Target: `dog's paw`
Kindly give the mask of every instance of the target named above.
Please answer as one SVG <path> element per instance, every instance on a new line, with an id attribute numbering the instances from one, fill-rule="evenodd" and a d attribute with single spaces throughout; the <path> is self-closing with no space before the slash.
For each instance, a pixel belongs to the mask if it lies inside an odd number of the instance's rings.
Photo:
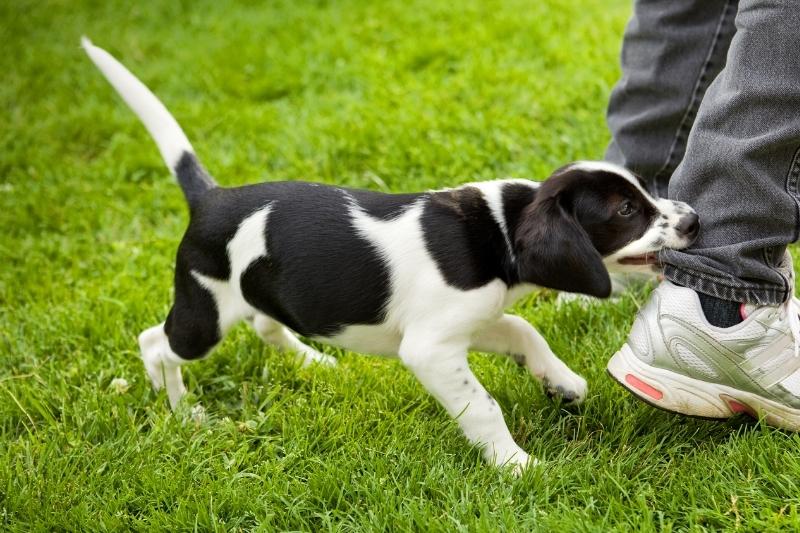
<path id="1" fill-rule="evenodd" d="M 567 404 L 578 405 L 584 401 L 588 392 L 588 386 L 586 380 L 579 375 L 564 367 L 564 369 L 556 373 L 552 373 L 546 376 L 542 380 L 545 394 L 550 398 L 556 400 L 560 400 Z"/>
<path id="2" fill-rule="evenodd" d="M 613 298 L 603 299 L 583 294 L 566 292 L 559 292 L 556 298 L 556 306 L 560 307 L 574 302 L 583 309 L 588 309 L 595 305 L 610 301 L 615 302 L 619 300 L 619 298 L 611 297 Z"/>
<path id="3" fill-rule="evenodd" d="M 140 348 L 140 355 L 154 391 L 158 391 L 164 387 L 164 378 L 162 370 L 162 358 L 160 354 L 161 348 L 166 339 L 164 334 L 162 324 L 148 329 L 141 333 L 138 337 L 138 341 Z"/>
<path id="4" fill-rule="evenodd" d="M 307 367 L 314 364 L 319 364 L 324 366 L 335 367 L 338 363 L 337 359 L 329 355 L 314 350 L 312 351 L 307 351 L 299 355 L 302 359 L 302 366 Z"/>
<path id="5" fill-rule="evenodd" d="M 486 453 L 488 461 L 495 466 L 500 468 L 509 469 L 514 476 L 519 476 L 524 472 L 526 468 L 539 464 L 538 459 L 532 457 L 518 446 L 514 445 L 504 449 L 500 449 L 492 448 L 493 452 L 489 453 L 489 447 L 487 447 Z"/>

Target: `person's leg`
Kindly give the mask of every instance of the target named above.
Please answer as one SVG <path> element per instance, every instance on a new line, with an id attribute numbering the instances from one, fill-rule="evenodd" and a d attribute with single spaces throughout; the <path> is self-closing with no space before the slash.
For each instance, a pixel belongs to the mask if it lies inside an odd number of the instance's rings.
<path id="1" fill-rule="evenodd" d="M 800 307 L 793 297 L 793 270 L 786 246 L 797 239 L 800 222 L 798 183 L 800 176 L 800 62 L 800 13 L 794 0 L 740 0 L 726 65 L 708 88 L 688 138 L 685 155 L 669 183 L 669 197 L 689 202 L 702 217 L 699 238 L 688 250 L 662 252 L 666 278 L 638 313 L 628 340 L 608 363 L 609 374 L 638 398 L 672 412 L 721 419 L 743 412 L 764 417 L 769 423 L 800 431 Z"/>
<path id="2" fill-rule="evenodd" d="M 645 179 L 651 191 L 658 196 L 667 197 L 669 178 L 684 155 L 687 139 L 701 101 L 708 86 L 724 66 L 728 48 L 733 35 L 737 0 L 636 0 L 633 16 L 626 27 L 621 54 L 622 76 L 612 91 L 607 111 L 607 120 L 612 139 L 606 151 L 605 159 L 630 169 Z M 612 274 L 612 294 L 616 296 L 630 288 L 650 281 L 655 277 L 650 275 Z M 560 295 L 559 300 L 567 300 L 570 296 Z M 589 297 L 581 297 L 581 301 L 588 301 Z"/>
<path id="3" fill-rule="evenodd" d="M 624 166 L 643 177 L 654 192 L 663 197 L 667 195 L 667 186 L 671 175 L 683 157 L 689 132 L 706 89 L 725 64 L 727 50 L 734 32 L 734 22 L 737 0 L 637 0 L 632 18 L 625 31 L 621 55 L 622 77 L 612 91 L 606 118 L 613 137 L 604 157 L 609 161 Z"/>
<path id="4" fill-rule="evenodd" d="M 725 300 L 766 305 L 779 304 L 791 296 L 791 264 L 782 265 L 786 245 L 798 239 L 800 197 L 797 190 L 800 166 L 800 9 L 794 0 L 741 0 L 735 22 L 737 30 L 730 47 L 727 65 L 709 86 L 688 139 L 686 154 L 669 183 L 669 198 L 689 202 L 702 218 L 698 239 L 690 249 L 662 253 L 667 279 L 696 291 Z"/>

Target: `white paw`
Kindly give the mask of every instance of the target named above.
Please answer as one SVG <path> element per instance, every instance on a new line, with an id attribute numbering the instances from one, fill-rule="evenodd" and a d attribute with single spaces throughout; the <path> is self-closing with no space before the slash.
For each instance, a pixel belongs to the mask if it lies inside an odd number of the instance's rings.
<path id="1" fill-rule="evenodd" d="M 305 367 L 309 366 L 313 364 L 318 364 L 332 367 L 337 365 L 337 359 L 331 356 L 314 350 L 315 351 L 308 351 L 301 354 L 302 358 L 302 365 Z"/>
<path id="2" fill-rule="evenodd" d="M 579 293 L 559 292 L 556 298 L 556 305 L 559 307 L 563 305 L 575 302 L 581 307 L 585 309 L 597 304 L 601 303 L 605 300 L 599 298 Z"/>
<path id="3" fill-rule="evenodd" d="M 513 447 L 502 448 L 496 451 L 489 452 L 490 449 L 494 450 L 497 449 L 490 446 L 486 448 L 485 453 L 488 461 L 495 466 L 503 468 L 509 468 L 515 476 L 520 476 L 526 468 L 537 465 L 539 461 L 529 455 L 518 446 L 514 445 Z"/>
<path id="4" fill-rule="evenodd" d="M 585 379 L 571 370 L 562 363 L 563 367 L 551 372 L 546 373 L 542 380 L 545 393 L 551 398 L 560 398 L 563 402 L 576 405 L 582 403 L 586 398 L 588 391 L 588 386 Z"/>
<path id="5" fill-rule="evenodd" d="M 141 353 L 141 357 L 152 386 L 155 391 L 159 391 L 164 385 L 164 378 L 162 370 L 162 358 L 160 354 L 160 346 L 165 340 L 162 324 L 148 329 L 141 333 L 138 338 Z"/>
<path id="6" fill-rule="evenodd" d="M 171 407 L 174 411 L 186 391 L 181 375 L 180 365 L 175 362 L 178 358 L 171 350 L 169 343 L 163 329 L 163 323 L 143 332 L 138 338 L 141 351 L 141 357 L 153 388 L 156 392 L 166 387 Z"/>
<path id="7" fill-rule="evenodd" d="M 208 416 L 204 407 L 200 404 L 195 404 L 191 409 L 190 415 L 190 419 L 196 426 L 200 426 L 208 420 Z"/>
<path id="8" fill-rule="evenodd" d="M 161 390 L 164 386 L 164 382 L 160 364 L 153 364 L 143 357 L 144 365 L 152 386 L 153 390 L 157 392 Z"/>

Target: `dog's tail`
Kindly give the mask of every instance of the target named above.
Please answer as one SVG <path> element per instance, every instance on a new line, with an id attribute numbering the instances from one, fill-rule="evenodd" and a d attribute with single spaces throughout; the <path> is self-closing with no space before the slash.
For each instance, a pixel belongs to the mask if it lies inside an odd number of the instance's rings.
<path id="1" fill-rule="evenodd" d="M 218 185 L 199 162 L 189 141 L 178 123 L 165 107 L 152 92 L 117 60 L 106 51 L 93 45 L 85 35 L 81 40 L 81 44 L 90 58 L 127 104 L 139 118 L 155 141 L 167 166 L 176 177 L 191 209 L 207 191 Z"/>

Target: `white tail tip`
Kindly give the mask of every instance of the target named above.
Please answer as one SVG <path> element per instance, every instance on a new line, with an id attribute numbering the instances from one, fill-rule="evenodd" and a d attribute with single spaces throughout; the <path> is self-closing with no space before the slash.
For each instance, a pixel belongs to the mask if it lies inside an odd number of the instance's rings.
<path id="1" fill-rule="evenodd" d="M 88 37 L 82 35 L 81 44 L 89 57 L 132 110 L 139 118 L 155 141 L 170 171 L 175 173 L 175 167 L 185 152 L 193 153 L 192 147 L 181 128 L 169 112 L 152 92 L 125 67 L 110 54 L 104 50 L 92 44 Z"/>

